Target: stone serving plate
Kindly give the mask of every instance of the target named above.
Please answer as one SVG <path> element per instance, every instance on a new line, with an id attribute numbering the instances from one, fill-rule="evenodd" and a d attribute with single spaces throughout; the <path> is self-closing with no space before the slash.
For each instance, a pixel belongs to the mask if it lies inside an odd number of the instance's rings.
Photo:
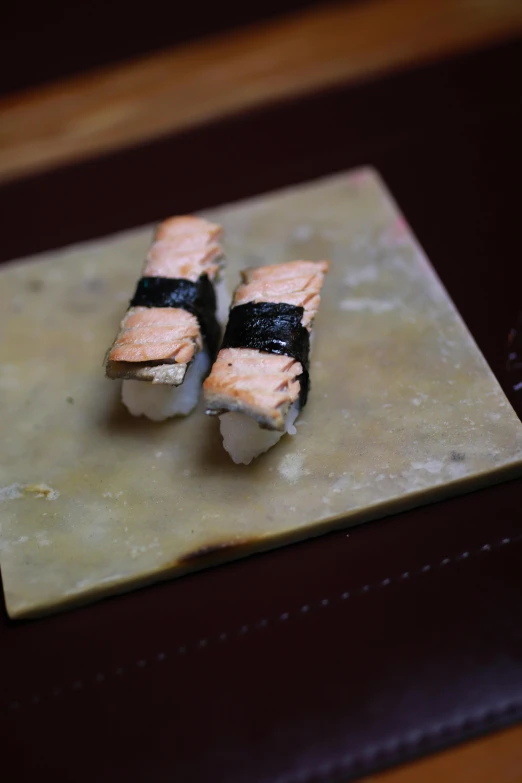
<path id="1" fill-rule="evenodd" d="M 218 421 L 205 415 L 201 404 L 191 417 L 159 424 L 130 417 L 119 401 L 120 383 L 105 379 L 102 362 L 135 285 L 153 230 L 146 228 L 6 265 L 0 273 L 0 560 L 7 610 L 12 618 L 38 615 L 167 578 L 481 487 L 522 473 L 522 426 L 447 294 L 375 171 L 364 169 L 206 212 L 204 216 L 223 225 L 229 288 L 234 288 L 241 267 L 303 258 L 332 260 L 318 316 L 311 365 L 311 395 L 292 435 L 249 466 L 234 465 L 221 446 Z"/>

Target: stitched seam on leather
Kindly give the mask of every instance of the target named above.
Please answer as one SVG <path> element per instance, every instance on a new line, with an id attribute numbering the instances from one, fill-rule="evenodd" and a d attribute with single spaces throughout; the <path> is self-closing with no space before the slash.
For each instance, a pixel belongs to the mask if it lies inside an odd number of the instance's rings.
<path id="1" fill-rule="evenodd" d="M 507 537 L 491 544 L 485 544 L 473 550 L 466 550 L 450 557 L 446 557 L 435 563 L 425 565 L 414 570 L 404 571 L 398 575 L 360 586 L 310 604 L 303 604 L 297 609 L 241 626 L 230 632 L 224 631 L 216 636 L 202 637 L 197 642 L 181 644 L 169 653 L 161 652 L 148 658 L 141 658 L 126 667 L 120 666 L 106 673 L 100 672 L 82 679 L 76 679 L 67 685 L 56 686 L 43 697 L 36 693 L 25 701 L 15 701 L 0 708 L 0 714 L 7 712 L 16 713 L 23 707 L 28 707 L 82 690 L 90 684 L 101 685 L 107 680 L 144 668 L 151 664 L 156 665 L 170 659 L 192 653 L 200 652 L 209 647 L 233 641 L 255 631 L 261 631 L 268 626 L 286 622 L 291 618 L 303 618 L 338 601 L 345 601 L 380 590 L 392 585 L 408 583 L 421 576 L 455 564 L 464 562 L 480 554 L 484 555 L 496 550 L 522 541 L 522 534 L 511 537 Z"/>
<path id="2" fill-rule="evenodd" d="M 307 770 L 276 779 L 275 783 L 319 783 L 338 779 L 339 775 L 350 775 L 356 773 L 358 777 L 373 772 L 375 763 L 380 761 L 384 767 L 409 760 L 409 754 L 422 752 L 423 748 L 427 750 L 441 748 L 448 745 L 450 739 L 460 738 L 465 739 L 471 733 L 495 724 L 511 715 L 514 720 L 522 710 L 522 700 L 509 701 L 492 708 L 485 708 L 470 715 L 441 724 L 424 731 L 410 732 L 405 736 L 392 738 L 378 745 L 369 746 L 357 754 L 348 754 L 337 761 L 320 765 L 312 771 Z"/>

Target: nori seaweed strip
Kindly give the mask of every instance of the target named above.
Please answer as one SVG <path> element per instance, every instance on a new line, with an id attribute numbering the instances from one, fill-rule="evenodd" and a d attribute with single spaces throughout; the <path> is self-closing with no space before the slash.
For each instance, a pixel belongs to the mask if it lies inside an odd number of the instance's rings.
<path id="1" fill-rule="evenodd" d="M 130 303 L 130 307 L 136 306 L 166 308 L 182 308 L 194 315 L 198 320 L 202 335 L 212 359 L 216 356 L 219 346 L 221 330 L 216 317 L 216 297 L 214 287 L 207 275 L 201 275 L 196 282 L 181 278 L 149 277 L 142 277 L 138 282 L 135 294 Z"/>
<path id="2" fill-rule="evenodd" d="M 272 354 L 286 355 L 301 363 L 304 372 L 299 376 L 300 386 L 299 400 L 301 408 L 306 404 L 309 388 L 309 364 L 310 336 L 308 330 L 301 324 L 304 311 L 303 307 L 296 306 L 286 303 L 251 302 L 232 307 L 221 348 L 249 348 Z"/>

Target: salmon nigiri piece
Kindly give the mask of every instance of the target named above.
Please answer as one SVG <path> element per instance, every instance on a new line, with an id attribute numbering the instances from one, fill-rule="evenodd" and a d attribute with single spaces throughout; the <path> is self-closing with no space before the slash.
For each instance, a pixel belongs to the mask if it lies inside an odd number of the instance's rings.
<path id="1" fill-rule="evenodd" d="M 224 444 L 236 461 L 248 462 L 274 444 L 289 428 L 306 402 L 308 387 L 308 367 L 310 334 L 320 301 L 320 293 L 329 265 L 328 261 L 295 261 L 282 264 L 249 269 L 242 272 L 242 281 L 235 291 L 223 344 L 211 371 L 203 386 L 207 412 L 220 415 L 222 432 L 225 436 Z M 246 428 L 241 449 L 249 459 L 235 459 L 239 453 L 233 444 L 229 450 L 227 446 L 234 438 L 237 427 Z M 227 436 L 232 422 L 233 438 Z M 252 419 L 257 427 L 246 421 L 245 417 Z M 257 442 L 265 446 L 257 451 Z"/>
<path id="2" fill-rule="evenodd" d="M 202 353 L 207 354 L 204 361 L 202 356 L 197 363 L 200 371 L 206 374 L 212 357 L 217 349 L 221 331 L 216 312 L 216 294 L 219 288 L 222 259 L 222 250 L 218 242 L 222 227 L 192 215 L 169 218 L 159 226 L 147 256 L 135 294 L 121 322 L 118 334 L 106 356 L 106 373 L 109 378 L 124 378 L 123 401 L 134 414 L 133 391 L 140 397 L 139 412 L 148 415 L 146 403 L 151 395 L 150 386 L 165 385 L 175 387 L 183 383 L 188 370 Z M 197 393 L 201 384 L 203 376 L 198 378 Z M 165 390 L 162 398 L 167 398 Z"/>

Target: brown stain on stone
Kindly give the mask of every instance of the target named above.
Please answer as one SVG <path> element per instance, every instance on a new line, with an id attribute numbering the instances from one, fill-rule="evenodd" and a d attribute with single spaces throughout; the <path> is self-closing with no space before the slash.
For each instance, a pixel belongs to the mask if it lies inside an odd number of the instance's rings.
<path id="1" fill-rule="evenodd" d="M 257 538 L 255 537 L 244 539 L 237 539 L 233 541 L 229 541 L 225 540 L 208 544 L 184 555 L 176 563 L 183 565 L 188 564 L 192 564 L 196 561 L 205 560 L 209 559 L 216 555 L 225 553 L 230 554 L 237 554 L 256 543 Z"/>
<path id="2" fill-rule="evenodd" d="M 33 495 L 37 497 L 43 497 L 50 500 L 55 499 L 58 495 L 57 491 L 43 483 L 37 484 L 30 484 L 23 486 L 23 491 L 25 494 L 30 496 Z"/>

